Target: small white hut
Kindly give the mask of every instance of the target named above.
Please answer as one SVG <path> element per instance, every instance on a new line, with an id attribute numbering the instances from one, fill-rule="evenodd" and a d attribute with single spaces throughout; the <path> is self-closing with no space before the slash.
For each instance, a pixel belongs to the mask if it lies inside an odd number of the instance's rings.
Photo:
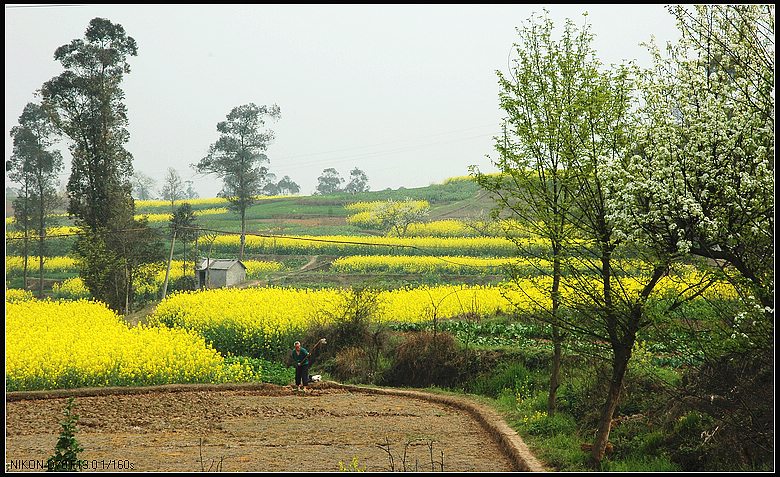
<path id="1" fill-rule="evenodd" d="M 198 288 L 216 288 L 233 286 L 242 283 L 246 278 L 246 267 L 240 260 L 228 259 L 210 259 L 202 258 L 197 266 Z"/>

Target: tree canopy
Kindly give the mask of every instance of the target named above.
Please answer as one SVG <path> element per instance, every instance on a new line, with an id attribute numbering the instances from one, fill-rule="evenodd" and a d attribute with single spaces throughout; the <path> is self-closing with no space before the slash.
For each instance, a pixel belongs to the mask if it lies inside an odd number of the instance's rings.
<path id="1" fill-rule="evenodd" d="M 199 161 L 194 167 L 198 172 L 215 174 L 223 180 L 223 188 L 219 195 L 226 198 L 230 203 L 230 207 L 241 215 L 241 237 L 240 258 L 243 258 L 246 227 L 246 210 L 257 201 L 256 196 L 263 194 L 267 182 L 268 170 L 263 164 L 270 162 L 265 153 L 269 144 L 274 139 L 273 131 L 264 128 L 266 119 L 277 120 L 281 115 L 279 106 L 258 106 L 253 103 L 234 107 L 227 116 L 225 121 L 217 123 L 217 130 L 221 136 L 210 146 L 208 155 Z"/>
<path id="2" fill-rule="evenodd" d="M 133 293 L 133 278 L 143 264 L 159 259 L 162 255 L 158 234 L 144 221 L 134 221 L 134 201 L 132 197 L 132 155 L 124 148 L 129 139 L 127 114 L 121 82 L 130 69 L 127 59 L 138 54 L 135 40 L 127 35 L 123 27 L 104 18 L 95 18 L 90 21 L 83 39 L 76 39 L 56 49 L 54 56 L 66 70 L 40 87 L 44 107 L 57 127 L 71 142 L 72 167 L 67 186 L 69 201 L 68 210 L 83 231 L 74 248 L 80 262 L 80 275 L 93 296 L 120 312 L 131 312 Z"/>
<path id="3" fill-rule="evenodd" d="M 341 186 L 345 181 L 335 168 L 327 168 L 323 170 L 322 175 L 318 177 L 318 183 L 315 194 L 323 195 L 332 194 L 341 191 Z"/>
<path id="4" fill-rule="evenodd" d="M 366 173 L 360 169 L 356 167 L 350 173 L 350 180 L 344 188 L 344 191 L 349 193 L 354 194 L 361 192 L 369 192 L 368 177 Z"/>
<path id="5" fill-rule="evenodd" d="M 95 229 L 113 224 L 123 224 L 132 219 L 133 209 L 131 194 L 132 156 L 124 147 L 130 137 L 127 131 L 127 114 L 121 82 L 125 74 L 130 72 L 128 57 L 137 55 L 136 41 L 127 35 L 123 27 L 104 18 L 94 18 L 90 22 L 83 39 L 77 39 L 56 49 L 54 57 L 65 68 L 64 72 L 48 81 L 41 88 L 44 108 L 51 114 L 55 124 L 71 141 L 72 168 L 67 187 L 69 198 L 69 212 L 76 217 L 76 223 Z"/>

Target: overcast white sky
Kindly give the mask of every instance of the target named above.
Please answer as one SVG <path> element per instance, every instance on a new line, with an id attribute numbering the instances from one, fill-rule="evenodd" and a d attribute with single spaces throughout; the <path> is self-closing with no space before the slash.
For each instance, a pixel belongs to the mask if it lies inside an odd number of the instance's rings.
<path id="1" fill-rule="evenodd" d="M 502 113 L 499 108 L 496 70 L 506 71 L 512 44 L 518 40 L 516 29 L 534 12 L 541 14 L 546 7 L 560 32 L 567 17 L 581 27 L 586 10 L 598 56 L 605 65 L 633 59 L 642 66 L 649 66 L 649 55 L 642 43 L 654 36 L 659 44 L 680 38 L 673 18 L 662 5 L 434 5 L 119 5 L 5 6 L 5 154 L 8 159 L 13 151 L 9 133 L 28 101 L 38 101 L 34 92 L 63 69 L 52 57 L 56 48 L 84 35 L 90 19 L 101 16 L 121 25 L 138 44 L 138 56 L 130 58 L 131 72 L 123 82 L 129 116 L 130 142 L 125 146 L 133 154 L 135 169 L 158 180 L 157 190 L 168 167 L 174 167 L 204 197 L 213 197 L 222 187 L 217 177 L 197 175 L 190 166 L 204 156 L 217 137 L 216 125 L 233 107 L 253 102 L 259 105 L 279 104 L 282 113 L 280 121 L 267 123 L 277 137 L 268 149 L 269 169 L 279 177 L 288 175 L 301 186 L 301 194 L 312 194 L 323 169 L 334 166 L 346 180 L 355 166 L 367 173 L 371 190 L 419 187 L 468 173 L 469 164 L 493 171 L 487 156 L 494 157 L 492 136 L 497 133 Z M 63 184 L 71 170 L 65 143 Z"/>

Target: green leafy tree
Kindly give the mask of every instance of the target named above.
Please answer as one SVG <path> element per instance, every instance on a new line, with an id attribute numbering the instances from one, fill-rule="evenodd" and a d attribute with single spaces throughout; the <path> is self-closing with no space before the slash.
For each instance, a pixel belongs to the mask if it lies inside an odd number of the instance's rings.
<path id="1" fill-rule="evenodd" d="M 183 253 L 182 257 L 183 265 L 183 273 L 186 277 L 187 251 L 187 243 L 193 241 L 197 234 L 197 218 L 190 204 L 185 202 L 176 209 L 171 220 L 171 228 L 175 231 L 176 235 L 183 243 Z"/>
<path id="2" fill-rule="evenodd" d="M 177 237 L 182 241 L 183 245 L 182 265 L 183 271 L 183 276 L 186 277 L 187 259 L 187 243 L 193 240 L 197 237 L 196 220 L 195 214 L 189 203 L 185 202 L 174 210 L 170 221 L 171 239 L 170 252 L 167 264 L 162 293 L 162 298 L 166 298 L 169 282 L 170 270 L 172 263 L 175 246 L 175 242 Z"/>
<path id="3" fill-rule="evenodd" d="M 315 193 L 319 195 L 326 195 L 335 193 L 341 191 L 341 186 L 344 182 L 344 180 L 335 168 L 327 168 L 323 170 L 322 175 L 318 177 L 318 183 Z"/>
<path id="4" fill-rule="evenodd" d="M 612 418 L 620 398 L 637 333 L 652 322 L 646 305 L 660 279 L 668 273 L 672 256 L 653 249 L 637 249 L 625 242 L 608 215 L 606 178 L 601 168 L 608 158 L 625 157 L 630 145 L 632 76 L 630 68 L 621 66 L 606 69 L 597 61 L 587 25 L 578 32 L 569 19 L 560 40 L 552 40 L 553 23 L 546 18 L 539 22 L 532 18 L 528 26 L 518 31 L 524 41 L 516 47 L 517 58 L 510 78 L 500 74 L 501 106 L 508 114 L 504 136 L 497 141 L 501 174 L 497 176 L 477 175 L 477 180 L 498 198 L 498 209 L 494 216 L 507 215 L 518 220 L 532 235 L 546 239 L 550 246 L 549 259 L 552 263 L 552 284 L 548 291 L 552 305 L 538 316 L 551 325 L 554 350 L 547 412 L 554 412 L 563 333 L 573 333 L 591 343 L 606 343 L 596 350 L 610 364 L 611 373 L 599 420 L 591 457 L 595 464 L 600 465 L 608 440 Z M 620 269 L 616 264 L 629 254 L 640 255 L 651 265 L 639 276 Z M 640 283 L 638 294 L 630 284 L 635 280 Z M 522 251 L 523 240 L 515 239 Z"/>
<path id="5" fill-rule="evenodd" d="M 511 229 L 505 231 L 523 256 L 533 257 L 541 263 L 552 262 L 552 282 L 548 289 L 541 291 L 551 297 L 551 305 L 542 319 L 550 324 L 553 352 L 547 410 L 549 416 L 555 413 L 557 391 L 561 382 L 560 373 L 564 335 L 560 325 L 561 280 L 567 244 L 574 234 L 567 218 L 572 202 L 571 162 L 581 146 L 579 140 L 572 132 L 581 126 L 581 104 L 576 103 L 583 93 L 584 83 L 592 73 L 589 59 L 591 36 L 586 28 L 578 32 L 569 20 L 559 42 L 553 39 L 553 23 L 548 17 L 538 22 L 533 18 L 518 31 L 521 42 L 514 45 L 515 58 L 508 75 L 498 71 L 500 104 L 506 115 L 503 126 L 504 135 L 495 142 L 499 156 L 494 162 L 501 174 L 476 174 L 476 181 L 496 199 L 497 207 L 491 212 L 495 219 L 510 217 L 523 225 L 529 235 L 547 241 L 550 250 L 539 255 L 538 248 L 529 249 L 527 236 Z M 509 274 L 516 281 L 525 275 L 519 270 L 509 268 Z"/>
<path id="6" fill-rule="evenodd" d="M 87 228 L 74 244 L 74 251 L 80 263 L 80 276 L 93 296 L 98 296 L 113 309 L 125 314 L 132 312 L 135 302 L 134 284 L 137 276 L 141 275 L 143 265 L 162 261 L 166 258 L 160 230 L 150 228 L 146 218 L 130 221 L 127 229 L 106 234 L 102 228 L 95 232 Z"/>
<path id="7" fill-rule="evenodd" d="M 276 175 L 268 171 L 265 178 L 265 184 L 262 189 L 262 194 L 269 196 L 274 196 L 279 194 L 279 188 L 276 182 Z"/>
<path id="8" fill-rule="evenodd" d="M 639 333 L 654 323 L 662 312 L 651 312 L 651 300 L 661 279 L 668 275 L 673 265 L 681 256 L 667 249 L 650 247 L 628 240 L 611 217 L 607 202 L 614 187 L 604 169 L 606 162 L 628 156 L 633 139 L 631 133 L 636 119 L 630 114 L 635 75 L 632 68 L 619 66 L 603 71 L 594 62 L 590 77 L 584 83 L 581 107 L 582 122 L 576 133 L 581 144 L 572 162 L 572 176 L 575 182 L 570 220 L 580 240 L 572 243 L 567 292 L 572 318 L 566 320 L 569 329 L 591 342 L 607 344 L 596 349 L 604 353 L 610 369 L 607 393 L 602 406 L 590 458 L 597 467 L 601 465 L 609 439 L 613 418 L 625 386 L 624 381 Z M 620 266 L 628 258 L 645 265 L 639 271 Z M 700 291 L 703 284 L 691 284 L 691 291 Z"/>
<path id="9" fill-rule="evenodd" d="M 125 74 L 130 72 L 128 57 L 137 55 L 136 41 L 127 35 L 123 27 L 104 18 L 94 18 L 89 24 L 84 37 L 56 49 L 54 57 L 66 68 L 64 72 L 48 81 L 41 88 L 43 106 L 51 116 L 59 131 L 71 140 L 72 169 L 67 186 L 69 200 L 68 211 L 83 232 L 75 246 L 81 265 L 80 274 L 93 297 L 104 302 L 117 312 L 128 312 L 132 304 L 132 277 L 146 261 L 158 255 L 151 250 L 160 244 L 146 223 L 134 221 L 134 202 L 131 195 L 132 155 L 123 147 L 130 137 L 127 131 L 127 114 L 121 82 Z"/>
<path id="10" fill-rule="evenodd" d="M 280 110 L 277 105 L 267 106 L 259 106 L 251 103 L 233 108 L 227 116 L 227 120 L 217 123 L 217 129 L 221 136 L 210 146 L 209 153 L 194 166 L 198 172 L 217 174 L 223 181 L 223 188 L 219 195 L 226 198 L 230 203 L 230 207 L 239 213 L 241 222 L 241 234 L 239 259 L 243 259 L 246 228 L 246 210 L 257 201 L 256 197 L 262 193 L 267 180 L 268 169 L 261 165 L 270 161 L 264 152 L 274 137 L 271 130 L 260 130 L 265 124 L 264 118 L 276 120 L 280 117 Z"/>
<path id="11" fill-rule="evenodd" d="M 279 190 L 279 194 L 296 194 L 300 192 L 300 186 L 296 183 L 288 176 L 285 175 L 279 182 L 277 185 Z"/>
<path id="12" fill-rule="evenodd" d="M 365 172 L 355 167 L 350 173 L 350 182 L 345 186 L 344 191 L 351 194 L 355 194 L 361 192 L 365 192 L 369 191 L 368 182 L 368 177 Z"/>
<path id="13" fill-rule="evenodd" d="M 195 199 L 199 197 L 199 195 L 193 188 L 192 186 L 194 181 L 188 180 L 184 182 L 186 183 L 185 198 L 188 199 Z"/>
<path id="14" fill-rule="evenodd" d="M 46 216 L 59 204 L 56 187 L 58 175 L 62 168 L 62 158 L 59 151 L 47 151 L 56 141 L 56 132 L 44 110 L 38 104 L 28 103 L 19 119 L 19 125 L 12 128 L 11 133 L 14 145 L 12 157 L 6 162 L 6 169 L 9 173 L 9 177 L 21 185 L 21 194 L 13 200 L 16 226 L 23 232 L 23 284 L 27 287 L 28 255 L 28 244 L 31 233 L 38 237 L 39 273 L 39 298 L 43 295 L 43 273 L 45 250 L 45 237 L 46 227 L 52 220 Z"/>
<path id="15" fill-rule="evenodd" d="M 263 192 L 265 195 L 272 196 L 279 195 L 280 191 L 278 184 L 272 182 L 268 182 L 263 188 Z"/>

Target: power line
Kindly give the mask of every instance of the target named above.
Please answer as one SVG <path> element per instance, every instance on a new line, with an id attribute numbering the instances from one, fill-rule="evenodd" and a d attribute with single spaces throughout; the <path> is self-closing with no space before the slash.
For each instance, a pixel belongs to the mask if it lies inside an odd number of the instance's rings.
<path id="1" fill-rule="evenodd" d="M 66 7 L 87 6 L 84 4 L 41 4 L 37 5 L 5 5 L 5 9 L 29 8 L 39 8 Z"/>
<path id="2" fill-rule="evenodd" d="M 72 232 L 59 234 L 45 234 L 29 235 L 26 237 L 8 237 L 6 232 L 5 241 L 19 240 L 36 240 L 55 237 L 68 237 L 75 236 L 86 235 L 87 232 L 81 231 Z M 147 229 L 141 228 L 135 228 L 131 229 L 123 229 L 114 231 L 107 233 L 109 235 L 121 233 L 125 232 L 142 231 Z"/>
<path id="3" fill-rule="evenodd" d="M 399 141 L 387 141 L 385 142 L 340 149 L 335 150 L 318 152 L 286 156 L 278 156 L 274 159 L 292 159 L 317 155 L 336 153 L 379 146 L 398 144 Z M 479 126 L 456 130 L 422 136 L 411 140 L 423 140 L 428 138 L 461 132 L 490 127 L 495 127 L 495 124 Z"/>
<path id="4" fill-rule="evenodd" d="M 359 160 L 374 159 L 378 157 L 426 148 L 443 144 L 450 144 L 455 142 L 469 140 L 484 137 L 489 137 L 493 134 L 481 134 L 460 138 L 461 139 L 439 141 L 430 143 L 415 145 L 400 146 L 394 149 L 378 151 L 372 151 L 345 156 L 338 156 L 334 158 L 327 158 L 308 161 L 287 165 L 285 169 L 293 169 L 312 166 L 319 164 L 328 164 Z"/>
<path id="5" fill-rule="evenodd" d="M 376 157 L 416 150 L 443 144 L 447 144 L 480 138 L 493 136 L 495 134 L 480 134 L 419 144 L 412 144 L 411 141 L 418 141 L 440 136 L 490 127 L 495 125 L 483 125 L 473 127 L 432 134 L 412 139 L 407 139 L 400 141 L 393 141 L 333 150 L 293 155 L 287 155 L 269 156 L 269 168 L 271 161 L 287 161 L 292 159 L 324 155 L 388 145 L 393 145 L 393 148 L 374 151 L 359 152 L 344 156 L 338 155 L 333 158 L 314 159 L 292 164 L 285 164 L 283 170 L 294 170 L 302 168 L 306 168 L 320 164 L 326 164 L 339 163 L 363 159 L 375 159 Z M 208 177 L 209 173 L 200 173 L 196 171 L 190 175 L 188 179 L 198 179 Z"/>

